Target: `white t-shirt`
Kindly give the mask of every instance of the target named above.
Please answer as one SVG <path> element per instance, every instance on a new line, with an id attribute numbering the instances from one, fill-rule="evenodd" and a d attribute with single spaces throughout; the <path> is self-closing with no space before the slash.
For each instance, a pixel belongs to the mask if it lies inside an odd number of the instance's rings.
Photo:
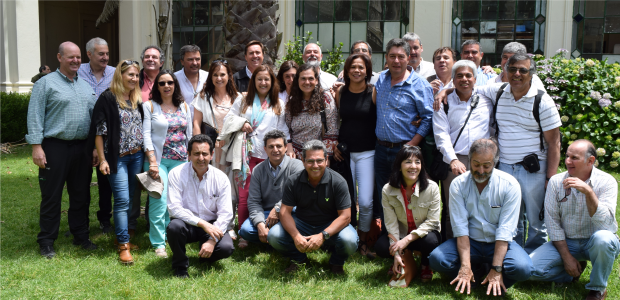
<path id="1" fill-rule="evenodd" d="M 524 156 L 535 152 L 540 160 L 546 160 L 547 156 L 548 142 L 543 138 L 543 142 L 544 152 L 540 151 L 540 130 L 536 121 L 533 115 L 533 106 L 535 97 L 538 93 L 538 89 L 532 85 L 527 94 L 516 102 L 511 91 L 511 86 L 507 85 L 498 103 L 496 116 L 499 129 L 499 134 L 498 138 L 500 154 L 500 162 L 508 164 L 514 164 L 522 161 Z M 546 92 L 542 97 L 539 109 L 541 125 L 543 132 L 560 127 L 562 123 L 555 103 Z M 476 88 L 477 93 L 490 97 L 494 103 L 498 91 L 501 87 L 502 83 L 493 83 Z"/>
<path id="2" fill-rule="evenodd" d="M 331 74 L 326 72 L 320 71 L 319 79 L 321 86 L 324 90 L 327 90 L 331 88 L 337 80 L 337 77 Z"/>

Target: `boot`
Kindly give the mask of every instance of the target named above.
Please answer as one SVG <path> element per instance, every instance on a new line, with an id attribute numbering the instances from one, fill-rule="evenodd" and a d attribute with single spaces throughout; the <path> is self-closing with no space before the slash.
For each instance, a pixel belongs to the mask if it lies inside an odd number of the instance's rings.
<path id="1" fill-rule="evenodd" d="M 120 261 L 124 264 L 132 264 L 133 262 L 133 258 L 130 252 L 129 242 L 124 244 L 119 244 L 118 248 Z"/>
<path id="2" fill-rule="evenodd" d="M 128 242 L 130 250 L 139 250 L 139 246 L 131 243 L 132 242 Z M 117 239 L 115 237 L 114 244 L 116 246 L 120 245 L 119 244 Z"/>

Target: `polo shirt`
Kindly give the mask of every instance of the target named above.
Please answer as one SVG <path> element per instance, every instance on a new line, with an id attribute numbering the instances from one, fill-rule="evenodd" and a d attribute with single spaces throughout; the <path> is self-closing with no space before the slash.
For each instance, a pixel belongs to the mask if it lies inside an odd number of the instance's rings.
<path id="1" fill-rule="evenodd" d="M 314 226 L 329 224 L 335 220 L 338 216 L 338 210 L 348 209 L 352 206 L 347 184 L 344 178 L 336 172 L 329 168 L 325 168 L 325 172 L 318 185 L 314 187 L 308 182 L 308 172 L 304 170 L 291 176 L 284 184 L 282 198 L 282 204 L 293 207 L 297 206 L 296 213 L 296 217 L 304 222 Z"/>

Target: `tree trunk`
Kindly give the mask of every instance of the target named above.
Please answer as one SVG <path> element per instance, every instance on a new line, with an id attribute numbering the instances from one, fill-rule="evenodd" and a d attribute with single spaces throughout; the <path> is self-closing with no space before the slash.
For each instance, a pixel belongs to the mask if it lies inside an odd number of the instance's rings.
<path id="1" fill-rule="evenodd" d="M 163 69 L 173 70 L 172 51 L 172 17 L 171 19 L 172 11 L 172 0 L 158 0 L 159 8 L 159 16 L 157 24 L 157 29 L 159 46 L 163 51 L 164 56 L 164 60 Z"/>
<path id="2" fill-rule="evenodd" d="M 277 53 L 282 37 L 282 33 L 277 31 L 277 26 L 279 19 L 277 12 L 279 5 L 277 0 L 227 0 L 224 5 L 225 21 L 224 25 L 225 43 L 224 47 L 225 57 L 234 72 L 239 71 L 247 65 L 245 58 L 245 45 L 252 40 L 258 40 L 262 42 L 265 47 L 264 63 L 273 67 L 274 63 L 277 59 Z"/>

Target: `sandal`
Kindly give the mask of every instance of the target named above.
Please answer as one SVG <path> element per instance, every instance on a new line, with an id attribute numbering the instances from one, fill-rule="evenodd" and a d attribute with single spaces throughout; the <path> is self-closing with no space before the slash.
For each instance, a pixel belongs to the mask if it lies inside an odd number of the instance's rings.
<path id="1" fill-rule="evenodd" d="M 360 241 L 359 243 L 358 250 L 359 250 L 361 255 L 364 256 L 368 257 L 367 258 L 372 260 L 376 257 L 374 253 L 372 253 L 368 247 L 366 241 Z"/>
<path id="2" fill-rule="evenodd" d="M 426 265 L 422 265 L 421 277 L 421 281 L 424 283 L 430 282 L 431 281 L 433 276 L 433 272 L 430 267 L 431 266 Z"/>

